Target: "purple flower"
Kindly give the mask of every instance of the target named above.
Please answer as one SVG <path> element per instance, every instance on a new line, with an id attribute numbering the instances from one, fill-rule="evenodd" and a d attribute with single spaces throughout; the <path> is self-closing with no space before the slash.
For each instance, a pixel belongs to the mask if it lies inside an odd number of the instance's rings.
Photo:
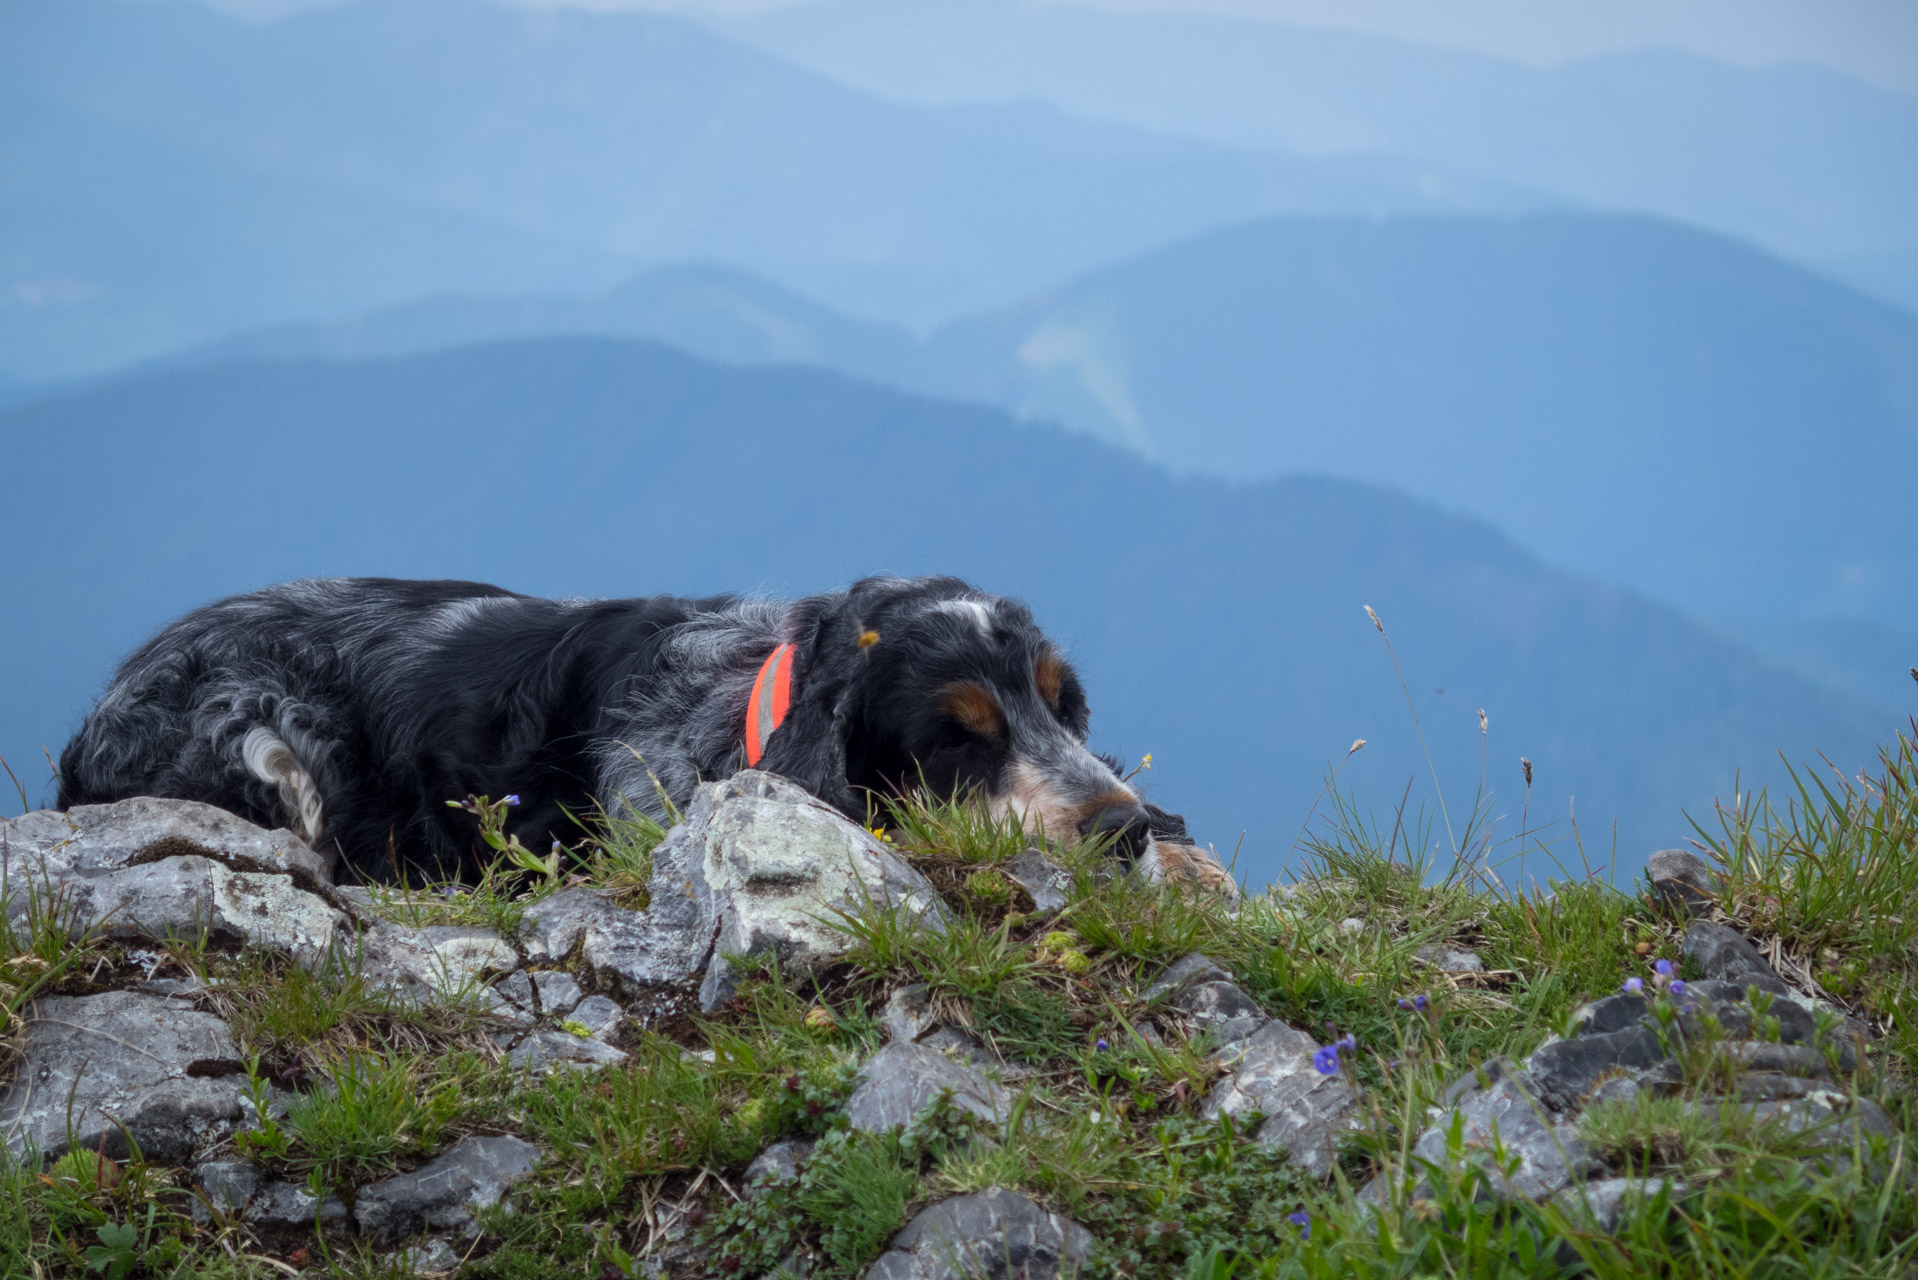
<path id="1" fill-rule="evenodd" d="M 1336 1042 L 1336 1048 L 1343 1053 L 1355 1053 L 1357 1048 L 1357 1042 L 1354 1034 L 1348 1034 Z"/>
<path id="2" fill-rule="evenodd" d="M 1104 1052 L 1109 1049 L 1109 1044 L 1105 1039 L 1101 1038 L 1095 1042 L 1095 1051 Z"/>
<path id="3" fill-rule="evenodd" d="M 521 802 L 520 797 L 516 794 L 509 794 L 503 798 L 503 804 L 510 806 L 518 806 Z"/>
<path id="4" fill-rule="evenodd" d="M 1661 958 L 1655 964 L 1655 970 L 1660 976 L 1670 978 L 1673 974 L 1673 966 L 1669 960 Z"/>
<path id="5" fill-rule="evenodd" d="M 1425 1011 L 1429 1006 L 1429 1001 L 1426 995 L 1419 994 L 1414 997 L 1413 1004 L 1415 1009 L 1421 1012 Z"/>
<path id="6" fill-rule="evenodd" d="M 1300 1241 L 1309 1240 L 1311 1232 L 1311 1218 L 1308 1212 L 1301 1210 L 1288 1215 L 1286 1220 L 1298 1228 Z"/>
<path id="7" fill-rule="evenodd" d="M 1675 995 L 1682 995 L 1687 989 L 1687 984 L 1681 980 L 1675 979 L 1670 983 L 1669 990 Z"/>
<path id="8" fill-rule="evenodd" d="M 1385 1065 L 1387 1070 L 1395 1070 L 1401 1065 L 1399 1060 L 1395 1059 L 1389 1059 Z"/>
<path id="9" fill-rule="evenodd" d="M 1627 978 L 1623 985 L 1623 990 L 1628 993 L 1635 994 L 1641 994 L 1643 990 L 1643 983 L 1641 979 L 1637 977 Z"/>
<path id="10" fill-rule="evenodd" d="M 1403 1011 L 1411 1011 L 1414 1007 L 1411 1001 L 1403 998 L 1397 999 L 1397 1007 Z"/>
<path id="11" fill-rule="evenodd" d="M 1330 1076 L 1338 1073 L 1340 1065 L 1337 1045 L 1329 1045 L 1315 1051 L 1312 1057 L 1313 1066 L 1321 1075 Z"/>

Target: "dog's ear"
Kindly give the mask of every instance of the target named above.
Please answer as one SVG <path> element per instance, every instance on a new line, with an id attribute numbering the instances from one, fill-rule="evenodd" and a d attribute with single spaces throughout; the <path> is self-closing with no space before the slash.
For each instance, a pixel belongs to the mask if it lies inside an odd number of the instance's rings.
<path id="1" fill-rule="evenodd" d="M 861 766 L 848 756 L 858 750 L 853 738 L 863 709 L 865 662 L 851 635 L 829 614 L 815 620 L 796 645 L 792 697 L 785 720 L 769 739 L 758 767 L 785 777 L 856 821 L 864 821 L 868 799 L 853 786 L 854 771 Z"/>

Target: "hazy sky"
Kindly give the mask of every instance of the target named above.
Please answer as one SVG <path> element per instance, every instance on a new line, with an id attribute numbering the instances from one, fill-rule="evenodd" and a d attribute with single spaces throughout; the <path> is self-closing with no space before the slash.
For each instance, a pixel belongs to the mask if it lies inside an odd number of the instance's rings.
<path id="1" fill-rule="evenodd" d="M 1544 64 L 1600 52 L 1654 45 L 1673 45 L 1750 65 L 1797 59 L 1818 61 L 1900 91 L 1918 94 L 1918 0 L 1041 0 L 1126 10 L 1203 12 L 1373 32 Z M 544 7 L 639 8 L 725 14 L 761 11 L 808 0 L 505 0 Z M 249 16 L 268 16 L 340 0 L 201 0 L 212 7 Z M 897 0 L 901 3 L 935 3 L 943 0 Z"/>

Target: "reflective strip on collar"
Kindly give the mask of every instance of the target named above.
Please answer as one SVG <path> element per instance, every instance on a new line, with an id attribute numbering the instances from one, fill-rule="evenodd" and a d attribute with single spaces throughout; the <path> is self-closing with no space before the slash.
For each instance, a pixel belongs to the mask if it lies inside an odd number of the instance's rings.
<path id="1" fill-rule="evenodd" d="M 793 644 L 787 643 L 777 647 L 762 665 L 756 677 L 746 714 L 745 737 L 746 755 L 748 767 L 757 767 L 772 734 L 784 721 L 790 704 Z"/>

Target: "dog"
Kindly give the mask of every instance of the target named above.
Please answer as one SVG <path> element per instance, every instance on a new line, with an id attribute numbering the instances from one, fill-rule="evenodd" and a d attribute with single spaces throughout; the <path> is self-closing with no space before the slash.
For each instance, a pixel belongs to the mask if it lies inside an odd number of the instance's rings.
<path id="1" fill-rule="evenodd" d="M 447 803 L 470 795 L 517 796 L 507 830 L 534 850 L 579 838 L 578 815 L 633 809 L 663 821 L 699 784 L 752 766 L 785 776 L 862 825 L 884 812 L 883 799 L 921 786 L 941 796 L 977 795 L 998 815 L 1053 839 L 1098 837 L 1149 876 L 1232 885 L 1215 861 L 1187 843 L 1183 820 L 1151 805 L 1086 743 L 1089 710 L 1081 679 L 1020 602 L 981 593 L 955 577 L 869 578 L 840 591 L 786 603 L 738 596 L 552 601 L 473 582 L 364 578 L 303 580 L 229 598 L 180 618 L 127 658 L 59 760 L 60 808 L 143 795 L 207 801 L 268 827 L 285 825 L 368 879 L 471 876 L 480 865 L 473 819 Z"/>

